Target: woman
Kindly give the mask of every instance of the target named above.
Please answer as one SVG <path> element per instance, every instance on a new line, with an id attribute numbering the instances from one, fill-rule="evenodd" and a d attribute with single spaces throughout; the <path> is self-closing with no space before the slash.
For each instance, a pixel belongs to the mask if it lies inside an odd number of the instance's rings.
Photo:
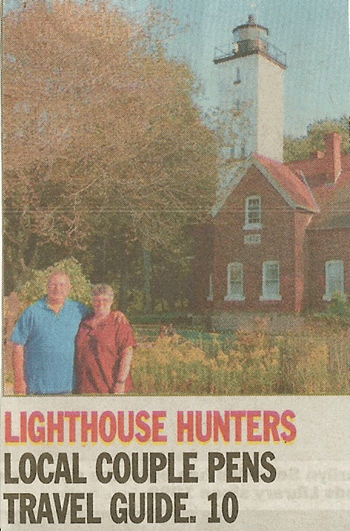
<path id="1" fill-rule="evenodd" d="M 123 394 L 132 389 L 132 382 L 130 374 L 130 367 L 133 353 L 133 349 L 136 345 L 132 329 L 129 323 L 121 312 L 110 311 L 114 297 L 112 288 L 105 284 L 98 284 L 93 291 L 93 307 L 94 313 L 83 320 L 80 326 L 76 341 L 76 356 L 77 392 L 82 394 L 95 393 Z"/>

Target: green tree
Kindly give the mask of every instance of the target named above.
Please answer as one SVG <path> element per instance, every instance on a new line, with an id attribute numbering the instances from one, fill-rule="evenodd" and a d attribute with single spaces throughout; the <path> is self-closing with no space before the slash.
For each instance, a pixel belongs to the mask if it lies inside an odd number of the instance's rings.
<path id="1" fill-rule="evenodd" d="M 29 305 L 33 304 L 38 300 L 47 294 L 47 283 L 52 273 L 56 271 L 64 272 L 69 275 L 72 287 L 69 298 L 82 302 L 88 306 L 91 306 L 92 298 L 92 286 L 89 280 L 84 276 L 81 265 L 74 259 L 70 258 L 59 261 L 55 263 L 47 269 L 38 271 L 34 270 L 31 272 L 30 279 L 25 282 L 18 294 L 23 306 L 22 311 Z"/>
<path id="2" fill-rule="evenodd" d="M 201 218 L 212 204 L 216 180 L 216 147 L 213 133 L 202 124 L 199 111 L 193 104 L 192 95 L 195 88 L 195 79 L 188 67 L 166 57 L 157 32 L 158 14 L 152 10 L 146 24 L 141 25 L 127 17 L 116 7 L 103 2 L 81 4 L 72 0 L 29 1 L 23 7 L 4 16 L 3 112 L 4 148 L 4 246 L 5 280 L 11 290 L 29 268 L 42 268 L 57 260 L 72 255 L 84 262 L 85 269 L 92 272 L 101 258 L 100 252 L 119 242 L 120 246 L 109 253 L 109 259 L 121 254 L 128 258 L 127 249 L 136 243 L 148 253 L 156 247 L 171 248 L 184 224 Z M 166 25 L 163 20 L 160 26 L 162 34 Z"/>
<path id="3" fill-rule="evenodd" d="M 318 121 L 310 125 L 307 130 L 307 136 L 299 138 L 295 138 L 290 136 L 285 137 L 284 144 L 284 158 L 285 162 L 290 162 L 296 160 L 300 160 L 307 159 L 310 155 L 310 153 L 317 151 L 324 151 L 325 147 L 324 140 L 324 136 L 328 133 L 338 132 L 342 137 L 342 151 L 345 153 L 349 153 L 349 118 L 343 117 L 338 120 L 333 120 L 327 119 Z"/>

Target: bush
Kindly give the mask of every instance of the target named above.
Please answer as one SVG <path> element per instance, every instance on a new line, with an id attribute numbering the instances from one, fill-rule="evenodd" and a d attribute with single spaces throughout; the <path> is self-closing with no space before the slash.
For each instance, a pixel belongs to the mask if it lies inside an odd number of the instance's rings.
<path id="1" fill-rule="evenodd" d="M 279 386 L 280 374 L 279 349 L 271 344 L 269 337 L 263 334 L 248 334 L 241 332 L 238 336 L 234 348 L 224 353 L 220 342 L 214 337 L 211 357 L 192 342 L 185 340 L 180 336 L 158 338 L 153 344 L 143 345 L 135 352 L 133 368 L 133 377 L 137 391 L 142 394 L 167 395 L 187 394 L 200 395 L 236 395 L 259 394 L 275 394 Z"/>
<path id="2" fill-rule="evenodd" d="M 136 391 L 141 394 L 166 395 L 186 394 L 203 395 L 210 394 L 210 380 L 209 361 L 205 353 L 188 341 L 182 341 L 179 335 L 171 337 L 158 338 L 153 345 L 140 346 L 135 353 L 132 372 Z"/>
<path id="3" fill-rule="evenodd" d="M 73 258 L 69 258 L 55 263 L 54 265 L 42 271 L 34 270 L 32 273 L 32 278 L 26 282 L 22 288 L 18 293 L 19 298 L 24 307 L 34 303 L 45 295 L 47 291 L 47 283 L 50 276 L 55 270 L 58 270 L 68 274 L 71 280 L 72 288 L 69 297 L 73 299 L 91 306 L 91 302 L 92 286 L 89 280 L 84 276 L 81 266 L 77 260 Z"/>
<path id="4" fill-rule="evenodd" d="M 350 310 L 347 301 L 346 295 L 342 293 L 334 293 L 331 298 L 331 299 L 327 312 L 330 316 L 331 315 L 342 317 L 349 317 L 350 315 Z"/>
<path id="5" fill-rule="evenodd" d="M 350 327 L 350 309 L 349 304 L 345 295 L 341 293 L 336 293 L 332 295 L 332 296 L 326 311 L 319 313 L 315 313 L 310 317 L 311 321 L 315 322 L 319 322 L 326 326 L 330 330 L 346 329 Z"/>
<path id="6" fill-rule="evenodd" d="M 239 331 L 228 341 L 222 341 L 215 333 L 211 337 L 211 349 L 208 348 L 209 339 L 186 340 L 181 336 L 159 338 L 155 341 L 141 344 L 134 354 L 133 376 L 137 393 L 149 395 L 263 395 L 293 394 L 297 395 L 334 394 L 349 394 L 350 384 L 350 347 L 348 337 L 343 331 L 317 326 L 309 323 L 296 335 L 285 335 L 276 336 L 261 327 L 252 332 Z M 190 336 L 190 330 L 186 335 Z"/>

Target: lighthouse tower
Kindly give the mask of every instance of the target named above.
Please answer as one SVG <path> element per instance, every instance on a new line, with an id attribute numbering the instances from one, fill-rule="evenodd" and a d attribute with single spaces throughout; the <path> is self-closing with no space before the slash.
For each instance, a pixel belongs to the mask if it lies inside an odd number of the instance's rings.
<path id="1" fill-rule="evenodd" d="M 254 16 L 250 15 L 247 23 L 233 29 L 234 43 L 226 53 L 216 49 L 214 62 L 217 66 L 217 72 L 219 107 L 226 117 L 227 121 L 226 125 L 228 133 L 226 149 L 234 159 L 240 159 L 248 157 L 253 151 L 278 161 L 283 161 L 284 111 L 283 104 L 283 77 L 286 66 L 286 55 L 267 41 L 268 29 L 256 23 Z"/>

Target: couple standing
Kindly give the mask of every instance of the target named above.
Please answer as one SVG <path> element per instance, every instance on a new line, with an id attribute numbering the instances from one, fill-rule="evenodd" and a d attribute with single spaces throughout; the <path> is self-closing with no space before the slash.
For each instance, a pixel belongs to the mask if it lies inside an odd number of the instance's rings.
<path id="1" fill-rule="evenodd" d="M 71 289 L 70 277 L 65 273 L 58 271 L 52 274 L 47 285 L 47 295 L 25 310 L 18 322 L 11 337 L 14 347 L 15 392 L 19 394 L 41 394 L 98 393 L 122 394 L 132 388 L 130 368 L 135 340 L 131 326 L 123 314 L 111 310 L 114 296 L 112 288 L 104 284 L 97 285 L 93 292 L 93 315 L 84 304 L 67 299 Z"/>

